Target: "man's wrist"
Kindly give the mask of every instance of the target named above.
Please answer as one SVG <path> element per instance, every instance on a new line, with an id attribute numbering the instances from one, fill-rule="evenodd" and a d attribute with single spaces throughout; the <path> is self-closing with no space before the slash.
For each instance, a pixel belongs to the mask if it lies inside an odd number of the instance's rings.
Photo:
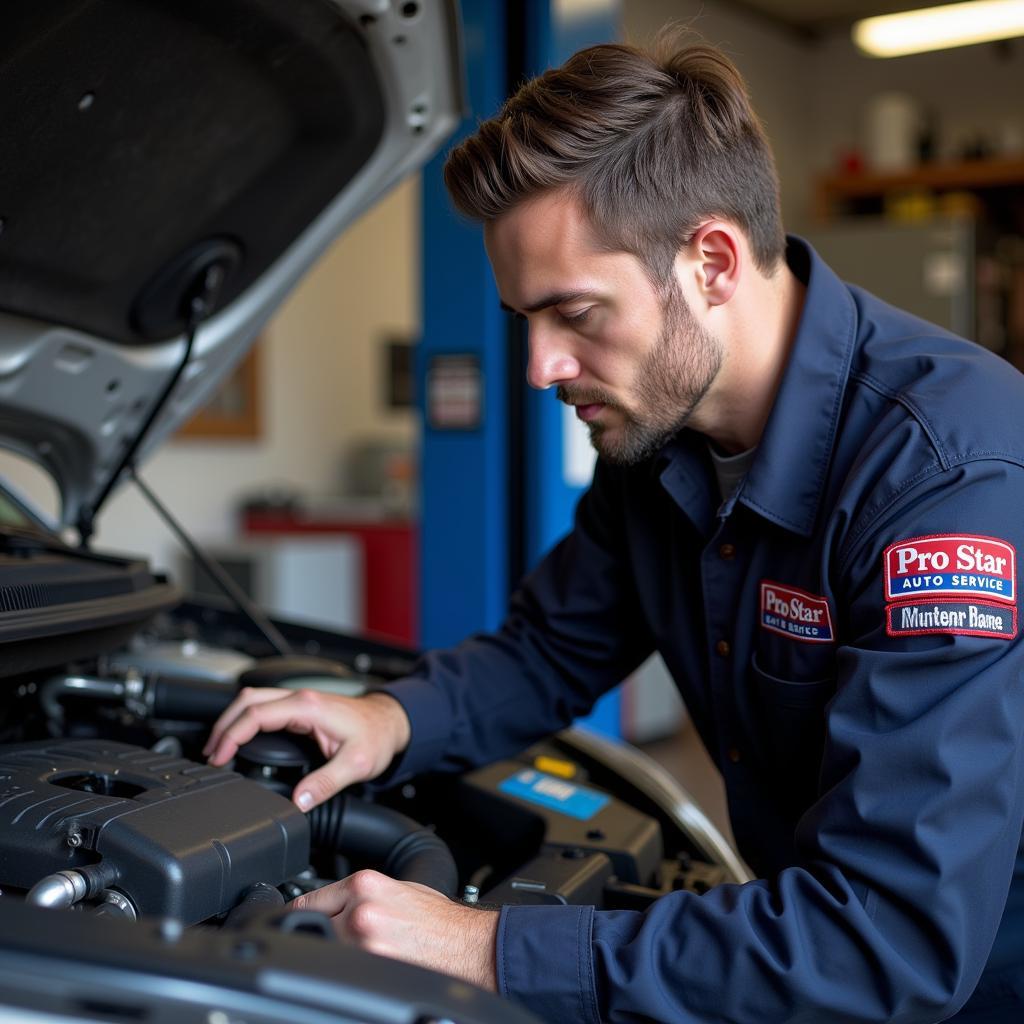
<path id="1" fill-rule="evenodd" d="M 460 920 L 461 940 L 463 944 L 462 963 L 460 974 L 464 979 L 488 991 L 497 992 L 496 952 L 499 912 L 495 910 L 464 908 L 469 912 Z"/>
<path id="2" fill-rule="evenodd" d="M 383 715 L 393 741 L 392 754 L 396 756 L 407 748 L 411 739 L 411 724 L 403 706 L 396 698 L 382 691 L 375 691 L 366 695 L 363 699 L 373 704 Z"/>

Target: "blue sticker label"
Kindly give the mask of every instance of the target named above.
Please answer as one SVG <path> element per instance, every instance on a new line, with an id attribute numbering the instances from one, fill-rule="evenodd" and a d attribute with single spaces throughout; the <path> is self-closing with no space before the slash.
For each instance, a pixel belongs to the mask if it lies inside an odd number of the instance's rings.
<path id="1" fill-rule="evenodd" d="M 610 799 L 607 795 L 569 783 L 563 780 L 534 769 L 524 769 L 499 783 L 498 790 L 528 802 L 543 806 L 579 820 L 589 820 L 608 804 Z"/>

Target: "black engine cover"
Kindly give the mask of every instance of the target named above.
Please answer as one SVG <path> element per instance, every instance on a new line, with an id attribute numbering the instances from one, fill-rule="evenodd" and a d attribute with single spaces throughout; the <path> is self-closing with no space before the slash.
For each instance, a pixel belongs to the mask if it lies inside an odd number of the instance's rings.
<path id="1" fill-rule="evenodd" d="M 228 911 L 250 885 L 258 881 L 278 884 L 309 865 L 309 829 L 305 817 L 286 799 L 234 773 L 117 742 L 54 740 L 0 748 L 0 886 L 28 889 L 47 874 L 102 860 L 119 868 L 117 887 L 129 896 L 140 913 L 169 916 L 191 925 Z"/>

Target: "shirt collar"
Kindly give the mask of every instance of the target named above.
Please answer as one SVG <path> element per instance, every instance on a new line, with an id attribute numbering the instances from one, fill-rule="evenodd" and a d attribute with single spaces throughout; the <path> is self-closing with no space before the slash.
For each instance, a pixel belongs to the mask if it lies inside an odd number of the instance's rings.
<path id="1" fill-rule="evenodd" d="M 856 308 L 847 287 L 803 239 L 789 236 L 786 257 L 790 269 L 807 285 L 804 305 L 784 375 L 752 466 L 736 500 L 777 524 L 807 537 L 812 533 L 831 459 L 856 338 Z"/>
<path id="2" fill-rule="evenodd" d="M 739 490 L 718 511 L 726 516 L 737 501 L 776 524 L 806 537 L 812 533 L 834 446 L 839 416 L 850 368 L 856 335 L 856 309 L 847 288 L 805 240 L 789 235 L 786 257 L 789 267 L 806 286 L 804 305 L 781 384 L 751 467 Z M 685 429 L 660 452 L 651 465 L 666 486 L 670 478 L 675 479 L 674 496 L 696 523 L 708 518 L 705 508 L 711 493 L 707 477 L 710 463 L 703 440 L 696 446 L 694 433 Z"/>

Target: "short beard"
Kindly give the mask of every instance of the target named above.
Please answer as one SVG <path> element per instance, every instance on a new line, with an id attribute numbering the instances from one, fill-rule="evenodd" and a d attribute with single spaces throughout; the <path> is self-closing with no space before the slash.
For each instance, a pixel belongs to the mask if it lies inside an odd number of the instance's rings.
<path id="1" fill-rule="evenodd" d="M 615 404 L 607 394 L 599 390 L 575 390 L 560 386 L 557 393 L 560 400 L 577 404 L 600 403 L 617 410 L 624 420 L 617 437 L 609 436 L 607 428 L 597 423 L 587 423 L 592 444 L 602 458 L 611 463 L 624 466 L 635 465 L 650 458 L 683 428 L 717 376 L 722 364 L 722 349 L 718 338 L 700 325 L 690 310 L 677 281 L 673 277 L 662 301 L 663 326 L 655 345 L 638 366 L 632 390 L 636 412 L 630 412 Z"/>

